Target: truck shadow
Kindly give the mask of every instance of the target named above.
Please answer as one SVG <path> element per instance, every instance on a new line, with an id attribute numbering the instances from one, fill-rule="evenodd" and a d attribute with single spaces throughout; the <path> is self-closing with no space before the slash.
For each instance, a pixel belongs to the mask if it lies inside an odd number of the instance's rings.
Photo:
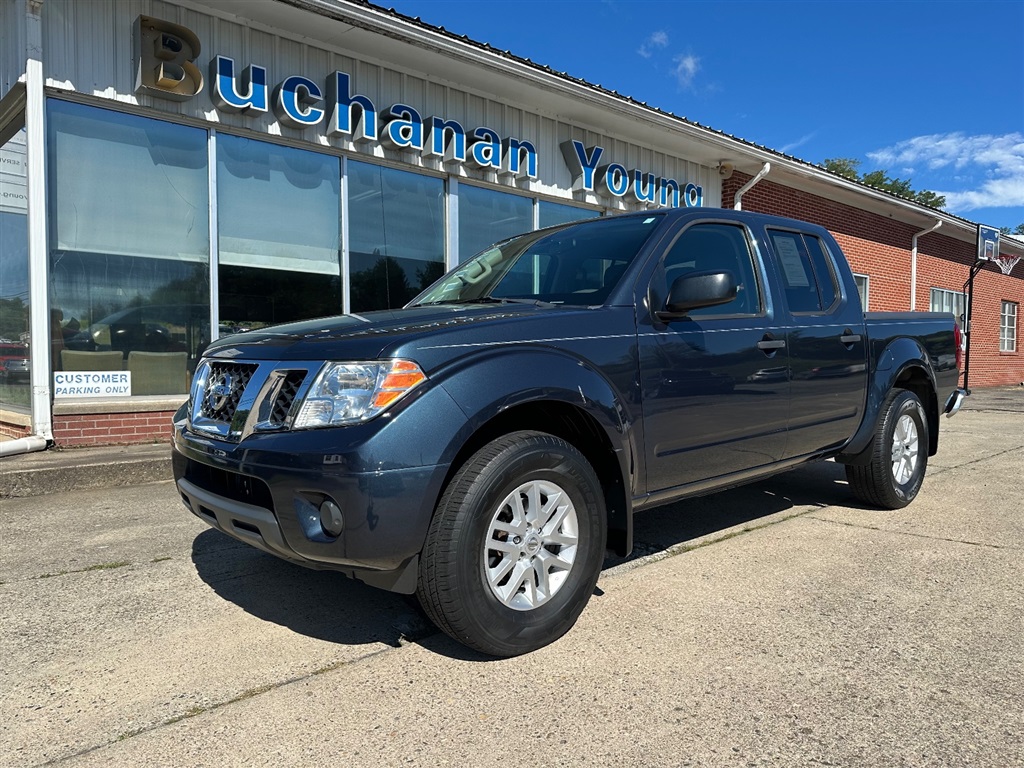
<path id="1" fill-rule="evenodd" d="M 198 575 L 219 596 L 252 615 L 309 637 L 344 645 L 386 644 L 395 647 L 406 641 L 417 642 L 433 652 L 465 660 L 488 660 L 442 635 L 423 614 L 414 598 L 372 588 L 334 572 L 309 570 L 268 555 L 211 529 L 200 534 L 193 540 L 192 559 Z M 843 468 L 833 463 L 821 463 L 797 469 L 759 483 L 638 513 L 635 519 L 635 548 L 631 557 L 605 560 L 605 569 L 741 524 L 750 523 L 794 507 L 856 506 L 846 485 Z"/>
<path id="2" fill-rule="evenodd" d="M 634 518 L 634 546 L 632 554 L 626 558 L 608 558 L 605 563 L 605 569 L 695 540 L 712 533 L 748 523 L 756 526 L 758 521 L 778 513 L 798 507 L 814 507 L 839 506 L 855 508 L 867 508 L 854 498 L 848 487 L 843 466 L 832 462 L 823 462 L 800 467 L 753 484 L 677 502 L 637 513 Z"/>
<path id="3" fill-rule="evenodd" d="M 191 558 L 198 576 L 221 598 L 235 604 L 251 615 L 287 628 L 302 635 L 342 645 L 361 645 L 379 643 L 396 646 L 404 639 L 414 639 L 435 630 L 421 614 L 414 598 L 372 588 L 336 572 L 311 570 L 286 562 L 233 539 L 213 529 L 208 529 L 194 538 Z"/>

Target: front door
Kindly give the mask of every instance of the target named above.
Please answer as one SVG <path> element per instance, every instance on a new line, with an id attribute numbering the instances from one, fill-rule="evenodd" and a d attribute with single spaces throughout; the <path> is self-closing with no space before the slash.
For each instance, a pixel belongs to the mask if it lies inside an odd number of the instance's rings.
<path id="1" fill-rule="evenodd" d="M 638 341 L 643 410 L 648 493 L 757 468 L 780 460 L 785 448 L 790 390 L 785 330 L 775 329 L 772 313 L 764 298 L 764 274 L 748 229 L 733 222 L 697 222 L 682 230 L 669 246 L 651 281 L 647 302 L 638 303 Z M 682 319 L 662 322 L 653 314 L 663 303 L 672 281 L 686 272 L 733 271 L 739 291 L 730 304 L 694 310 Z M 651 311 L 639 308 L 649 303 Z"/>

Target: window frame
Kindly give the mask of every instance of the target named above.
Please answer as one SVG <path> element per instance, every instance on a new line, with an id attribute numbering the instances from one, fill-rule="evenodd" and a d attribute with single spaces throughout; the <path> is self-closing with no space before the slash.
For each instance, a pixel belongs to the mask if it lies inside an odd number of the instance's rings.
<path id="1" fill-rule="evenodd" d="M 936 297 L 943 298 L 948 297 L 954 306 L 959 302 L 962 306 L 962 310 L 959 314 L 955 311 L 951 312 L 958 324 L 962 327 L 966 326 L 966 321 L 968 310 L 968 294 L 964 291 L 958 291 L 954 289 L 931 287 L 929 295 L 929 310 L 933 312 L 945 312 L 945 309 L 936 309 Z M 940 305 L 947 302 L 939 301 Z"/>
<path id="2" fill-rule="evenodd" d="M 782 294 L 786 295 L 787 283 L 781 265 L 777 248 L 772 235 L 773 231 L 796 235 L 803 240 L 808 237 L 817 239 L 821 247 L 833 286 L 835 295 L 832 302 L 818 310 L 810 310 L 794 311 L 789 305 L 788 296 L 786 301 L 787 309 L 792 316 L 814 317 L 832 314 L 844 299 L 845 292 L 842 282 L 839 278 L 835 257 L 827 241 L 817 234 L 798 229 L 781 226 L 767 226 L 765 230 L 767 240 L 775 258 L 777 273 Z M 804 249 L 807 254 L 811 275 L 815 282 L 815 288 L 821 304 L 822 294 L 821 285 L 813 257 L 805 242 Z"/>
<path id="3" fill-rule="evenodd" d="M 695 227 L 706 225 L 727 225 L 741 230 L 747 247 L 757 292 L 757 301 L 758 311 L 754 313 L 700 314 L 692 316 L 688 312 L 685 318 L 696 321 L 759 318 L 767 317 L 771 310 L 770 295 L 766 289 L 767 279 L 764 262 L 757 240 L 749 226 L 739 221 L 727 219 L 701 219 L 687 223 L 677 231 L 671 234 L 667 243 L 660 247 L 662 251 L 649 284 L 649 306 L 653 308 L 660 305 L 666 299 L 670 288 L 665 271 L 665 262 L 680 238 Z M 655 284 L 664 285 L 664 296 L 660 296 Z"/>
<path id="4" fill-rule="evenodd" d="M 1000 309 L 999 342 L 999 354 L 1017 354 L 1017 329 L 1019 314 L 1019 306 L 1017 302 L 1002 299 Z"/>
<path id="5" fill-rule="evenodd" d="M 862 311 L 868 311 L 870 296 L 870 275 L 853 272 L 855 286 L 861 299 L 862 307 Z M 863 279 L 863 295 L 861 295 L 861 285 L 859 280 Z"/>

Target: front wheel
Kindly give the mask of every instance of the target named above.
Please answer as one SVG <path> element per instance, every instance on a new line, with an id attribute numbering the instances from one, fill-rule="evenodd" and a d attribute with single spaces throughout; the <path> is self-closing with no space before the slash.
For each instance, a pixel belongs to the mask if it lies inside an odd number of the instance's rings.
<path id="1" fill-rule="evenodd" d="M 427 614 L 446 634 L 475 649 L 494 656 L 514 656 L 534 650 L 555 641 L 572 627 L 594 591 L 604 556 L 607 523 L 601 487 L 593 469 L 579 451 L 564 440 L 545 433 L 520 431 L 498 438 L 473 455 L 455 475 L 440 500 L 422 552 L 417 595 Z"/>
<path id="2" fill-rule="evenodd" d="M 882 416 L 873 439 L 871 459 L 867 465 L 846 465 L 847 479 L 855 496 L 868 503 L 887 509 L 896 509 L 904 507 L 914 500 L 921 487 L 927 466 L 929 439 L 927 421 L 922 404 L 914 393 L 906 390 L 893 390 L 888 395 L 881 409 Z"/>

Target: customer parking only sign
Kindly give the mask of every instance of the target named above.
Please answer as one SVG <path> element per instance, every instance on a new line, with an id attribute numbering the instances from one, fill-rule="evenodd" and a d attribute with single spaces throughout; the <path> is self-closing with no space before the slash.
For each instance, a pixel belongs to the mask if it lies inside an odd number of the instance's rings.
<path id="1" fill-rule="evenodd" d="M 131 371 L 67 371 L 65 372 L 53 372 L 54 382 L 53 390 L 55 399 L 89 398 L 100 397 L 123 397 L 131 395 Z"/>

